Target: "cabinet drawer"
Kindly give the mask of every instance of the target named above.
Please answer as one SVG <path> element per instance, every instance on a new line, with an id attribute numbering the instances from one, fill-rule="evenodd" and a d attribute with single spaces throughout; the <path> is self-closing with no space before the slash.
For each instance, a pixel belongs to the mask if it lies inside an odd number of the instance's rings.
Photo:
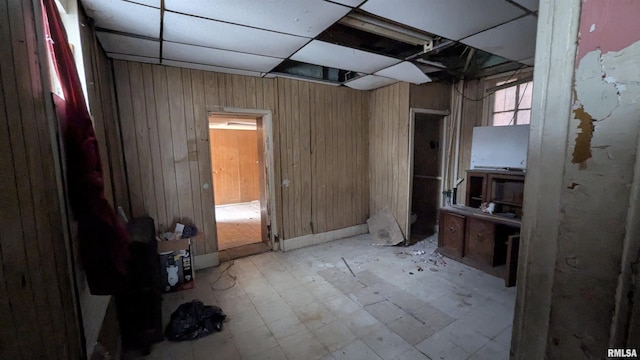
<path id="1" fill-rule="evenodd" d="M 465 256 L 483 263 L 489 265 L 493 266 L 494 260 L 494 249 L 495 245 L 494 241 L 495 235 L 495 223 L 484 221 L 473 218 L 468 218 L 466 226 L 467 234 L 465 248 Z"/>
<path id="2" fill-rule="evenodd" d="M 454 255 L 462 257 L 464 254 L 465 216 L 447 212 L 441 212 L 440 215 L 438 245 Z"/>

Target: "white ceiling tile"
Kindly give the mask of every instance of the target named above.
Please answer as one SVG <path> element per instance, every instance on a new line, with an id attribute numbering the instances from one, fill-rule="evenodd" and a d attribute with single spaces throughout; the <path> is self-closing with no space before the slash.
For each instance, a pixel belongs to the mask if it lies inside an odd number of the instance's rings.
<path id="1" fill-rule="evenodd" d="M 357 71 L 367 73 L 371 73 L 399 62 L 400 60 L 343 46 L 333 44 L 317 40 L 313 40 L 308 44 L 292 56 L 291 59 L 302 62 L 347 70 Z"/>
<path id="2" fill-rule="evenodd" d="M 412 0 L 403 0 L 401 4 L 395 1 L 383 0 L 369 0 L 360 8 L 368 12 L 427 32 L 454 40 L 458 40 L 515 18 L 526 13 L 521 9 L 503 0 Z"/>
<path id="3" fill-rule="evenodd" d="M 513 0 L 517 3 L 523 6 L 532 11 L 538 11 L 539 7 L 539 4 L 540 0 Z"/>
<path id="4" fill-rule="evenodd" d="M 352 7 L 356 7 L 363 3 L 365 1 L 363 0 L 332 0 L 332 2 L 339 3 L 348 6 Z"/>
<path id="5" fill-rule="evenodd" d="M 107 53 L 107 56 L 110 58 L 131 61 L 140 62 L 144 63 L 159 64 L 160 60 L 157 58 L 155 58 L 139 56 L 123 54 L 111 53 Z"/>
<path id="6" fill-rule="evenodd" d="M 516 60 L 526 59 L 534 56 L 535 50 L 537 19 L 535 16 L 527 16 L 502 25 L 465 39 L 461 41 L 462 43 L 511 60 Z"/>
<path id="7" fill-rule="evenodd" d="M 416 84 L 420 84 L 428 82 L 431 82 L 431 79 L 426 75 L 416 66 L 410 62 L 404 61 L 404 62 L 397 64 L 379 71 L 374 74 L 398 80 L 412 83 Z"/>
<path id="8" fill-rule="evenodd" d="M 395 83 L 397 80 L 379 76 L 373 75 L 368 75 L 359 78 L 344 84 L 345 85 L 351 88 L 359 90 L 370 90 L 378 88 Z"/>
<path id="9" fill-rule="evenodd" d="M 264 73 L 258 72 L 250 71 L 234 69 L 214 66 L 184 62 L 168 60 L 163 60 L 162 63 L 164 65 L 185 68 L 217 72 L 230 74 L 250 76 L 261 77 Z"/>
<path id="10" fill-rule="evenodd" d="M 282 58 L 287 58 L 307 42 L 307 38 L 258 29 L 217 21 L 169 12 L 165 12 L 164 18 L 163 39 L 170 41 L 236 51 Z"/>
<path id="11" fill-rule="evenodd" d="M 160 9 L 120 0 L 81 0 L 89 17 L 93 18 L 97 27 L 156 38 L 159 38 L 160 28 Z"/>
<path id="12" fill-rule="evenodd" d="M 158 41 L 138 38 L 112 33 L 98 31 L 96 34 L 106 52 L 117 53 L 158 58 L 160 54 L 160 42 Z"/>
<path id="13" fill-rule="evenodd" d="M 232 69 L 247 70 L 261 72 L 269 72 L 283 60 L 276 58 L 257 55 L 247 54 L 224 50 L 175 43 L 165 41 L 163 44 L 163 57 L 164 59 L 194 63 L 206 65 L 218 66 Z"/>
<path id="14" fill-rule="evenodd" d="M 139 3 L 139 4 L 160 8 L 161 4 L 161 1 L 159 0 L 128 0 L 131 2 Z"/>
<path id="15" fill-rule="evenodd" d="M 167 10 L 238 24 L 312 38 L 319 34 L 350 11 L 349 7 L 318 0 L 290 0 L 268 1 L 242 0 L 218 0 L 214 1 L 206 0 L 165 0 L 165 6 Z"/>

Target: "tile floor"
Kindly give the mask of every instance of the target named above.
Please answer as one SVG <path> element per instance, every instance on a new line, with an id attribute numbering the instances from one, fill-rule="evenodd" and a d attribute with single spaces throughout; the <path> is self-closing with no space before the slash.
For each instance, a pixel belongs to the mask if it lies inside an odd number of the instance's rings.
<path id="1" fill-rule="evenodd" d="M 165 323 L 174 309 L 181 303 L 195 299 L 220 306 L 229 317 L 222 332 L 192 342 L 174 343 L 165 342 L 155 345 L 149 359 L 286 359 L 290 360 L 327 359 L 369 360 L 378 359 L 425 359 L 440 360 L 489 359 L 493 360 L 508 359 L 515 294 L 515 288 L 505 288 L 502 280 L 433 253 L 437 242 L 435 236 L 409 247 L 374 247 L 368 234 L 355 237 L 284 253 L 271 252 L 237 260 L 197 273 L 195 289 L 166 295 L 163 307 Z M 342 258 L 346 260 L 356 277 L 351 274 Z"/>
<path id="2" fill-rule="evenodd" d="M 219 249 L 223 250 L 239 246 L 261 242 L 260 201 L 254 201 L 252 202 L 223 205 L 216 206 L 216 217 L 219 245 Z"/>

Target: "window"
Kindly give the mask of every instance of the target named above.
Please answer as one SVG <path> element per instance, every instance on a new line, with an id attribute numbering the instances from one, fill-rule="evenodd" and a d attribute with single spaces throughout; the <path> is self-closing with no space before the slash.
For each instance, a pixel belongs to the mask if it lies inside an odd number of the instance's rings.
<path id="1" fill-rule="evenodd" d="M 533 85 L 532 81 L 522 82 L 510 87 L 503 87 L 508 81 L 496 82 L 497 89 L 491 97 L 490 110 L 490 124 L 494 126 L 521 125 L 530 123 L 530 119 L 532 96 L 532 91 Z M 516 82 L 515 78 L 514 80 L 509 82 Z"/>

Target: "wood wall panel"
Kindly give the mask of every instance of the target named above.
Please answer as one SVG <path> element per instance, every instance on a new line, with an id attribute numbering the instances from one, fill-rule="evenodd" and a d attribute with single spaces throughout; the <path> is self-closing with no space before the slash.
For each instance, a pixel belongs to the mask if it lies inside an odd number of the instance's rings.
<path id="1" fill-rule="evenodd" d="M 369 149 L 369 169 L 371 182 L 370 189 L 370 213 L 374 214 L 383 208 L 387 206 L 395 217 L 403 233 L 407 234 L 406 223 L 409 202 L 408 189 L 409 133 L 409 124 L 410 108 L 415 107 L 434 110 L 448 110 L 450 105 L 450 85 L 437 83 L 417 86 L 406 83 L 398 83 L 372 91 L 370 100 Z"/>
<path id="2" fill-rule="evenodd" d="M 29 2 L 0 0 L 0 113 L 0 217 L 4 220 L 0 232 L 0 335 L 0 359 L 66 358 L 82 358 L 80 329 L 76 318 L 71 275 L 69 271 L 70 259 L 62 226 L 63 219 L 60 203 L 60 170 L 54 133 L 56 128 L 48 89 L 42 87 L 49 82 L 42 75 L 40 58 L 44 42 L 41 34 L 40 9 Z"/>
<path id="3" fill-rule="evenodd" d="M 466 179 L 466 171 L 470 168 L 473 127 L 482 125 L 483 117 L 483 101 L 482 101 L 484 85 L 482 81 L 476 80 L 465 81 L 463 93 L 466 97 L 462 103 L 462 110 L 460 132 L 460 141 L 458 171 L 458 177 Z M 466 197 L 466 190 L 467 186 L 466 180 L 457 187 L 457 204 L 463 204 Z"/>
<path id="4" fill-rule="evenodd" d="M 265 79 L 153 65 L 142 65 L 141 82 L 146 85 L 132 93 L 132 67 L 140 66 L 130 62 L 115 61 L 114 65 L 125 156 L 134 215 L 150 214 L 163 226 L 170 226 L 178 219 L 203 216 L 199 226 L 206 236 L 194 246 L 195 255 L 217 251 L 214 216 L 214 199 L 210 182 L 212 172 L 209 153 L 208 112 L 225 107 L 271 110 L 273 119 L 274 171 L 276 193 L 271 195 L 276 204 L 280 238 L 287 239 L 313 233 L 323 232 L 364 223 L 369 214 L 368 155 L 368 127 L 369 95 L 365 92 L 285 79 Z M 141 141 L 123 133 L 142 128 L 136 122 L 146 120 L 149 142 L 153 150 L 156 136 L 159 151 L 149 151 L 150 160 L 137 150 Z M 143 191 L 141 187 L 146 183 L 139 168 L 140 162 L 151 163 L 153 185 Z M 140 119 L 134 113 L 132 96 L 146 99 L 146 119 Z M 158 191 L 163 191 L 165 218 L 161 208 Z M 154 197 L 157 205 L 152 209 L 153 201 L 146 201 L 146 197 Z M 157 183 L 162 178 L 162 187 Z"/>
<path id="5" fill-rule="evenodd" d="M 210 139 L 212 159 L 215 204 L 219 205 L 260 200 L 260 184 L 258 162 L 258 131 L 210 129 Z"/>

